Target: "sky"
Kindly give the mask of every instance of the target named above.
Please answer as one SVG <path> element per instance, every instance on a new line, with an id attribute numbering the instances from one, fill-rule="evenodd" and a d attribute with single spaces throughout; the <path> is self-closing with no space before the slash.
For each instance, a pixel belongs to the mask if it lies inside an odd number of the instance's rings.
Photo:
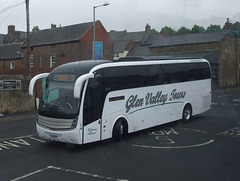
<path id="1" fill-rule="evenodd" d="M 34 26 L 38 26 L 40 30 L 50 28 L 52 24 L 56 24 L 57 27 L 61 26 L 65 26 L 93 21 L 93 7 L 104 4 L 106 1 L 109 5 L 96 8 L 95 11 L 95 16 L 96 20 L 100 20 L 107 31 L 113 30 L 120 31 L 126 30 L 129 32 L 144 31 L 146 23 L 150 25 L 152 29 L 159 31 L 165 26 L 171 27 L 176 30 L 183 26 L 191 29 L 196 24 L 205 28 L 206 28 L 211 24 L 216 24 L 223 27 L 228 17 L 232 23 L 240 20 L 240 0 L 30 0 L 30 30 Z M 6 34 L 8 25 L 15 25 L 16 30 L 21 31 L 26 31 L 26 11 L 25 0 L 0 0 L 0 34 Z"/>

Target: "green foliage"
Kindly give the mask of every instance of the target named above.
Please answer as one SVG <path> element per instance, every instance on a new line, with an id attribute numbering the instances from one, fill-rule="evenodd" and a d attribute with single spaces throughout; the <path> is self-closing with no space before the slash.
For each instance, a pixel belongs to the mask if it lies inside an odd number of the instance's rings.
<path id="1" fill-rule="evenodd" d="M 191 33 L 203 33 L 205 30 L 205 28 L 201 26 L 195 25 L 194 25 L 191 30 Z"/>
<path id="2" fill-rule="evenodd" d="M 240 31 L 240 22 L 235 22 L 237 23 L 233 23 L 232 26 L 232 30 L 235 31 Z"/>
<path id="3" fill-rule="evenodd" d="M 222 30 L 220 25 L 214 25 L 210 24 L 212 25 L 208 26 L 206 32 L 214 32 L 221 31 Z"/>
<path id="4" fill-rule="evenodd" d="M 151 29 L 150 31 L 151 35 L 160 34 L 160 32 L 159 32 L 155 29 Z"/>
<path id="5" fill-rule="evenodd" d="M 185 27 L 180 27 L 182 28 L 178 29 L 177 33 L 178 35 L 189 34 L 191 33 L 191 30 Z"/>
<path id="6" fill-rule="evenodd" d="M 165 26 L 165 27 L 162 28 L 160 32 L 162 34 L 167 34 L 167 36 L 171 36 L 176 35 L 177 32 L 173 29 L 170 27 Z"/>
<path id="7" fill-rule="evenodd" d="M 223 30 L 220 25 L 214 25 L 212 24 L 205 29 L 204 27 L 200 26 L 195 24 L 191 29 L 189 29 L 185 27 L 184 26 L 178 29 L 177 31 L 173 29 L 170 27 L 166 26 L 162 28 L 160 32 L 159 33 L 156 29 L 152 29 L 151 31 L 151 34 L 162 34 L 164 36 L 182 35 L 185 34 L 197 33 L 212 32 L 223 31 Z M 235 36 L 238 33 L 240 37 L 240 22 L 236 22 L 232 24 L 232 32 Z"/>

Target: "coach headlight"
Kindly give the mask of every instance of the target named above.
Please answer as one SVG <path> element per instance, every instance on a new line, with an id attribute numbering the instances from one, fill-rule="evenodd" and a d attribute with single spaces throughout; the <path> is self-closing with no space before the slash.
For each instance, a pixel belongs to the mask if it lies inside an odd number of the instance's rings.
<path id="1" fill-rule="evenodd" d="M 74 118 L 71 126 L 71 129 L 73 129 L 77 127 L 78 117 L 78 116 Z"/>

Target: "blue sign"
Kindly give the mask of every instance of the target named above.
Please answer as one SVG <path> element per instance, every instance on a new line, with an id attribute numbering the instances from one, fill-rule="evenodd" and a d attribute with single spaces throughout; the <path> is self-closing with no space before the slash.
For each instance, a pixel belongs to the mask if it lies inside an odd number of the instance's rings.
<path id="1" fill-rule="evenodd" d="M 101 42 L 95 42 L 95 60 L 102 60 L 103 58 L 103 43 Z"/>

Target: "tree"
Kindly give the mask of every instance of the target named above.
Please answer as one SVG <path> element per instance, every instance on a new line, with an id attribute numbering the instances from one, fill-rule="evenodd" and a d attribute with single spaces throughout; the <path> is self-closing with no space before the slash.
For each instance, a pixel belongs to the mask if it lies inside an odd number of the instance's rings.
<path id="1" fill-rule="evenodd" d="M 180 27 L 182 28 L 178 29 L 177 34 L 181 35 L 186 34 L 190 34 L 191 32 L 191 30 L 185 27 Z"/>
<path id="2" fill-rule="evenodd" d="M 195 25 L 194 25 L 191 30 L 191 33 L 203 33 L 205 30 L 205 28 L 201 26 Z"/>
<path id="3" fill-rule="evenodd" d="M 214 32 L 221 31 L 221 26 L 219 25 L 214 25 L 210 24 L 212 25 L 208 26 L 206 32 Z"/>
<path id="4" fill-rule="evenodd" d="M 150 30 L 151 35 L 160 34 L 160 32 L 159 32 L 155 29 L 154 28 Z"/>
<path id="5" fill-rule="evenodd" d="M 232 24 L 232 30 L 235 31 L 240 31 L 240 22 L 236 22 Z"/>
<path id="6" fill-rule="evenodd" d="M 165 26 L 165 27 L 162 28 L 160 32 L 162 34 L 164 35 L 162 36 L 171 36 L 176 35 L 176 31 L 170 27 Z"/>

